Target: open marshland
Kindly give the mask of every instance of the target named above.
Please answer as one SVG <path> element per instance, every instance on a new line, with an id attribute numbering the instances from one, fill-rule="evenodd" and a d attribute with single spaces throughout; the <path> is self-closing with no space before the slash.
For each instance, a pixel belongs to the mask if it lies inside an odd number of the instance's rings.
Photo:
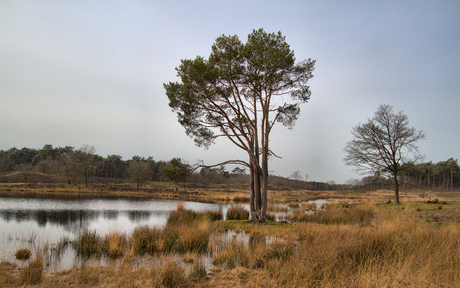
<path id="1" fill-rule="evenodd" d="M 431 198 L 439 198 L 438 204 L 426 204 L 418 191 L 402 193 L 403 205 L 382 204 L 392 195 L 392 191 L 377 191 L 365 193 L 325 192 L 271 190 L 269 214 L 284 213 L 284 220 L 253 223 L 244 218 L 245 192 L 235 187 L 219 187 L 199 192 L 188 186 L 180 198 L 200 193 L 207 202 L 222 202 L 218 204 L 195 204 L 200 205 L 229 205 L 225 206 L 194 206 L 170 194 L 170 210 L 159 224 L 144 222 L 149 217 L 132 216 L 137 222 L 128 229 L 120 227 L 96 228 L 91 225 L 78 230 L 79 224 L 68 224 L 68 234 L 62 233 L 51 242 L 36 233 L 20 233 L 14 235 L 15 249 L 2 257 L 0 268 L 0 287 L 7 287 L 159 287 L 456 287 L 460 280 L 460 203 L 455 192 L 431 192 Z M 17 190 L 26 195 L 53 193 L 53 187 L 37 188 L 45 191 L 34 190 L 29 187 L 11 187 L 3 193 L 17 194 Z M 74 259 L 68 267 L 53 267 L 53 262 L 64 256 L 58 253 L 70 253 Z M 339 200 L 319 204 L 308 201 L 322 196 Z M 102 213 L 97 216 L 81 216 L 114 220 L 114 213 Z M 32 218 L 50 221 L 57 217 L 38 213 Z M 85 191 L 79 196 L 86 200 L 96 195 L 94 191 Z M 20 223 L 15 219 L 22 219 L 21 213 L 8 216 L 11 223 Z M 229 214 L 236 215 L 233 220 L 226 219 Z M 76 193 L 76 191 L 56 191 L 60 193 Z M 158 189 L 158 194 L 170 192 Z M 243 205 L 235 209 L 235 202 Z M 142 200 L 148 203 L 147 197 L 142 196 Z M 78 214 L 67 219 L 79 218 Z M 28 203 L 32 208 L 33 200 Z"/>

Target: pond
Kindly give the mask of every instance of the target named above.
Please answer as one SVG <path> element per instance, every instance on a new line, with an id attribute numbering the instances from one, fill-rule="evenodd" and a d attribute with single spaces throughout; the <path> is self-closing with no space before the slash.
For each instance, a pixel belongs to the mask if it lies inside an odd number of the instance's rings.
<path id="1" fill-rule="evenodd" d="M 216 204 L 157 199 L 84 199 L 72 198 L 68 199 L 29 197 L 31 198 L 0 197 L 0 259 L 15 262 L 14 252 L 21 248 L 27 248 L 36 253 L 45 245 L 52 247 L 63 239 L 75 239 L 83 231 L 88 230 L 103 234 L 113 231 L 129 234 L 138 226 L 144 225 L 153 226 L 164 226 L 170 214 L 180 202 L 184 204 L 184 208 L 197 211 L 221 210 L 224 217 L 230 204 Z M 66 249 L 60 259 L 54 263 L 56 269 L 63 269 L 72 267 L 75 256 L 73 249 Z"/>

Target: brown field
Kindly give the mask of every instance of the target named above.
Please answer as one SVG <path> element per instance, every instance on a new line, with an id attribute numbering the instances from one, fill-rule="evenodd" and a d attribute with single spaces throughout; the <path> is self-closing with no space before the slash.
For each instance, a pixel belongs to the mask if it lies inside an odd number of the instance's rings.
<path id="1" fill-rule="evenodd" d="M 0 262 L 0 287 L 364 287 L 458 287 L 460 282 L 460 192 L 430 191 L 431 199 L 439 199 L 437 204 L 428 204 L 423 201 L 423 195 L 419 190 L 401 192 L 402 205 L 384 204 L 389 198 L 393 200 L 393 191 L 374 191 L 363 193 L 344 191 L 312 191 L 284 189 L 272 186 L 269 192 L 270 205 L 300 203 L 291 216 L 291 223 L 268 222 L 259 224 L 244 220 L 223 221 L 211 213 L 196 213 L 184 209 L 179 205 L 177 211 L 172 214 L 165 229 L 140 227 L 130 235 L 112 234 L 104 236 L 94 234 L 82 235 L 75 245 L 79 245 L 83 255 L 105 255 L 113 260 L 113 264 L 102 266 L 89 262 L 55 274 L 48 274 L 39 256 L 32 257 L 19 267 L 5 261 Z M 139 189 L 128 183 L 100 183 L 87 188 L 57 184 L 12 184 L 2 183 L 0 187 L 0 193 L 7 195 L 42 194 L 77 195 L 81 197 L 152 197 L 187 200 L 223 202 L 232 201 L 236 197 L 248 197 L 246 187 L 225 185 L 183 185 L 176 194 L 169 183 L 151 183 Z M 353 204 L 345 205 L 348 201 L 328 206 L 326 210 L 310 214 L 305 213 L 306 201 L 321 198 L 335 198 L 352 200 Z M 216 237 L 225 231 L 249 235 L 249 244 L 245 245 L 232 238 L 224 239 Z M 202 255 L 208 255 L 211 259 L 211 267 L 206 267 Z M 277 237 L 272 241 L 266 241 L 266 236 Z"/>

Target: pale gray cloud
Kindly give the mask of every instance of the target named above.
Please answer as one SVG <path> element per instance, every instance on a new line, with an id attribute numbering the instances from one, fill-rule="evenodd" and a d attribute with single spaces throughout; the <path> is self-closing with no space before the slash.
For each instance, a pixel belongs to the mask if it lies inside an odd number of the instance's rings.
<path id="1" fill-rule="evenodd" d="M 360 177 L 343 164 L 343 146 L 351 139 L 350 128 L 372 116 L 378 105 L 387 103 L 409 115 L 410 124 L 425 131 L 428 138 L 420 143 L 420 149 L 427 159 L 435 162 L 458 156 L 460 91 L 460 36 L 460 1 L 144 1 L 4 1 L 0 1 L 0 150 L 15 147 L 41 148 L 44 144 L 80 146 L 87 143 L 95 146 L 99 155 L 119 154 L 128 159 L 135 155 L 152 156 L 157 160 L 166 160 L 178 156 L 193 162 L 200 158 L 210 164 L 230 158 L 246 158 L 243 153 L 224 140 L 220 140 L 208 150 L 195 147 L 192 139 L 188 138 L 169 108 L 162 83 L 178 80 L 174 68 L 180 64 L 180 59 L 208 56 L 214 41 L 219 35 L 238 35 L 244 41 L 251 31 L 262 27 L 269 32 L 282 31 L 299 60 L 310 58 L 317 60 L 315 75 L 310 84 L 313 94 L 310 102 L 302 106 L 301 116 L 293 130 L 277 127 L 272 134 L 272 148 L 283 159 L 272 159 L 270 169 L 276 175 L 289 176 L 295 169 L 310 174 L 310 180 L 343 182 L 350 178 Z"/>

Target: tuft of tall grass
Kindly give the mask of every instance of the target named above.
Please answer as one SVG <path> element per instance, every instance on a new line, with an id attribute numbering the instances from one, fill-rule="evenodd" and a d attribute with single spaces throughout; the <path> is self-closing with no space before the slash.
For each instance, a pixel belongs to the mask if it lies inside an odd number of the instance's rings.
<path id="1" fill-rule="evenodd" d="M 249 211 L 244 208 L 244 207 L 236 205 L 237 206 L 231 206 L 227 211 L 226 219 L 229 220 L 245 220 L 249 219 Z"/>
<path id="2" fill-rule="evenodd" d="M 159 228 L 144 226 L 136 227 L 132 233 L 130 243 L 131 241 L 131 252 L 135 255 L 141 255 L 148 254 L 152 255 L 157 252 L 162 252 L 164 248 L 164 239 L 161 238 L 161 234 L 163 233 L 163 230 Z"/>
<path id="3" fill-rule="evenodd" d="M 73 241 L 72 244 L 74 248 L 78 255 L 86 257 L 95 256 L 93 255 L 100 256 L 102 251 L 102 239 L 97 235 L 96 231 L 84 231 L 77 237 L 76 241 Z"/>
<path id="4" fill-rule="evenodd" d="M 21 283 L 23 284 L 27 284 L 34 285 L 39 283 L 42 281 L 43 273 L 43 258 L 39 257 L 28 263 L 27 267 L 24 268 L 20 270 L 19 277 Z"/>
<path id="5" fill-rule="evenodd" d="M 206 267 L 203 261 L 201 260 L 193 263 L 192 268 L 191 266 L 190 271 L 188 277 L 188 278 L 193 281 L 198 281 L 206 278 L 207 276 Z"/>
<path id="6" fill-rule="evenodd" d="M 126 242 L 126 237 L 125 235 L 115 231 L 115 232 L 110 233 L 104 237 L 103 243 L 103 247 L 102 247 L 104 254 L 106 254 L 109 258 L 114 259 L 122 257 L 124 253 L 125 249 Z"/>
<path id="7" fill-rule="evenodd" d="M 170 259 L 163 263 L 159 274 L 159 279 L 161 284 L 165 287 L 170 288 L 181 287 L 187 279 L 186 271 L 182 264 L 175 260 Z"/>

